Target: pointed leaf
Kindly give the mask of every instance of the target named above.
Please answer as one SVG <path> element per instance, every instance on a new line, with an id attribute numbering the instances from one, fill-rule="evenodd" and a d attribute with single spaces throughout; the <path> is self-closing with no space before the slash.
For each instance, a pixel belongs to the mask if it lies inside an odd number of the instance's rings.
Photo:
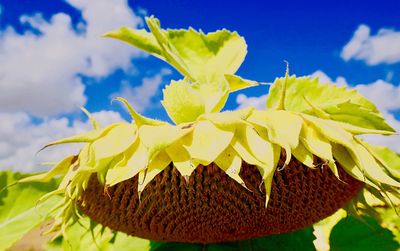
<path id="1" fill-rule="evenodd" d="M 299 137 L 303 122 L 302 118 L 290 112 L 279 110 L 270 110 L 266 111 L 254 111 L 248 119 L 249 122 L 265 128 L 267 129 L 269 141 L 273 143 L 283 147 L 286 153 L 286 158 L 285 165 L 289 164 L 291 157 L 291 149 L 296 148 L 299 142 Z"/>
<path id="2" fill-rule="evenodd" d="M 183 129 L 177 126 L 167 124 L 160 126 L 152 126 L 146 125 L 142 126 L 139 130 L 139 136 L 144 145 L 148 148 L 148 155 L 150 161 L 160 152 L 189 133 L 193 130 L 193 128 Z"/>
<path id="3" fill-rule="evenodd" d="M 132 146 L 124 153 L 124 157 L 122 161 L 117 164 L 114 168 L 109 169 L 106 175 L 105 182 L 107 185 L 112 186 L 130 178 L 133 177 L 145 168 L 148 162 L 147 151 L 144 145 L 139 141 L 138 141 Z"/>
<path id="4" fill-rule="evenodd" d="M 375 146 L 367 143 L 367 142 L 359 140 L 360 142 L 374 157 L 387 171 L 388 172 L 398 179 L 400 179 L 400 155 L 398 154 L 386 147 L 380 146 Z"/>
<path id="5" fill-rule="evenodd" d="M 162 50 L 159 45 L 153 34 L 143 29 L 132 29 L 128 27 L 121 27 L 121 28 L 107 33 L 102 36 L 108 37 L 117 39 L 123 41 L 140 49 L 159 58 L 164 59 L 162 55 Z"/>
<path id="6" fill-rule="evenodd" d="M 219 167 L 229 176 L 233 179 L 240 184 L 244 185 L 245 184 L 241 177 L 239 175 L 241 168 L 242 164 L 242 160 L 238 154 L 233 148 L 232 146 L 228 146 L 217 158 L 215 161 L 218 167 Z"/>
<path id="7" fill-rule="evenodd" d="M 118 124 L 112 124 L 105 128 L 104 129 L 91 131 L 87 133 L 73 136 L 52 142 L 43 147 L 40 151 L 48 147 L 61 144 L 72 143 L 89 143 L 94 141 L 106 134 L 115 127 L 119 125 L 121 123 L 116 123 Z"/>
<path id="8" fill-rule="evenodd" d="M 323 160 L 327 161 L 330 168 L 335 175 L 335 176 L 339 178 L 338 170 L 335 164 L 335 161 L 332 154 L 332 150 L 331 143 L 310 124 L 305 124 L 301 130 L 300 139 L 301 141 L 307 149 L 309 151 L 314 155 L 322 159 Z"/>
<path id="9" fill-rule="evenodd" d="M 225 74 L 225 78 L 229 85 L 229 92 L 233 92 L 247 88 L 257 86 L 258 84 L 258 82 L 250 80 L 245 79 L 240 77 L 236 75 L 229 74 Z"/>
<path id="10" fill-rule="evenodd" d="M 159 125 L 163 125 L 168 123 L 161 121 L 153 119 L 147 118 L 141 115 L 133 109 L 133 108 L 126 99 L 119 97 L 118 97 L 114 99 L 117 100 L 123 103 L 126 107 L 131 116 L 134 120 L 137 126 L 140 127 L 143 125 L 155 125 L 153 126 Z"/>
<path id="11" fill-rule="evenodd" d="M 331 119 L 347 123 L 351 125 L 369 129 L 378 130 L 382 131 L 386 133 L 395 131 L 384 121 L 383 117 L 378 111 L 373 103 L 361 95 L 355 90 L 351 90 L 344 87 L 339 87 L 335 85 L 327 84 L 319 84 L 317 79 L 311 79 L 308 77 L 301 77 L 297 78 L 293 76 L 287 79 L 281 78 L 276 79 L 274 85 L 271 87 L 267 102 L 267 107 L 271 108 L 277 105 L 282 94 L 282 90 L 283 83 L 286 83 L 285 102 L 285 109 L 287 110 L 311 114 L 315 114 L 315 108 L 329 114 Z M 312 106 L 308 101 L 312 102 Z"/>
<path id="12" fill-rule="evenodd" d="M 144 170 L 139 173 L 138 192 L 141 193 L 145 188 L 154 178 L 154 177 L 162 171 L 170 164 L 171 160 L 167 154 L 166 155 L 165 151 L 161 151 L 149 164 L 146 170 Z"/>
<path id="13" fill-rule="evenodd" d="M 205 165 L 209 164 L 215 160 L 219 154 L 223 152 L 229 144 L 234 134 L 232 131 L 223 130 L 217 127 L 209 121 L 199 121 L 195 127 L 192 135 L 191 142 L 187 143 L 185 146 L 192 158 L 199 160 L 201 164 Z"/>
<path id="14" fill-rule="evenodd" d="M 184 75 L 189 77 L 193 80 L 202 83 L 216 82 L 220 81 L 224 74 L 234 74 L 241 64 L 247 52 L 247 47 L 244 39 L 235 32 L 230 32 L 226 30 L 222 30 L 206 34 L 198 32 L 191 28 L 187 30 L 161 30 L 158 19 L 152 18 L 148 18 L 147 23 L 163 51 L 164 58 Z M 183 73 L 181 69 L 185 69 Z"/>
<path id="15" fill-rule="evenodd" d="M 299 142 L 298 146 L 296 148 L 292 149 L 292 153 L 295 158 L 303 164 L 311 168 L 314 168 L 314 155 L 306 148 L 302 142 Z"/>
<path id="16" fill-rule="evenodd" d="M 182 176 L 186 177 L 190 176 L 195 169 L 195 165 L 192 165 L 191 158 L 188 151 L 183 147 L 183 141 L 179 141 L 170 146 L 165 150 L 169 157 L 172 161 L 174 165 Z"/>
<path id="17" fill-rule="evenodd" d="M 211 113 L 203 114 L 199 116 L 198 120 L 208 120 L 212 122 L 216 125 L 222 128 L 231 128 L 238 125 L 247 123 L 245 120 L 249 117 L 254 110 L 254 108 L 252 107 L 248 107 L 243 109 L 232 111 L 226 111 L 218 113 Z"/>
<path id="18" fill-rule="evenodd" d="M 71 165 L 77 160 L 77 156 L 68 156 L 68 157 L 64 159 L 60 162 L 53 168 L 49 171 L 45 173 L 27 177 L 19 180 L 18 183 L 23 183 L 35 181 L 38 182 L 48 182 L 54 177 L 57 175 L 61 175 L 67 173 L 68 170 Z"/>
<path id="19" fill-rule="evenodd" d="M 135 125 L 127 123 L 120 123 L 116 126 L 106 134 L 92 143 L 91 148 L 93 149 L 95 158 L 98 159 L 102 159 L 114 156 L 121 153 L 125 150 L 136 141 L 137 133 L 137 129 Z"/>

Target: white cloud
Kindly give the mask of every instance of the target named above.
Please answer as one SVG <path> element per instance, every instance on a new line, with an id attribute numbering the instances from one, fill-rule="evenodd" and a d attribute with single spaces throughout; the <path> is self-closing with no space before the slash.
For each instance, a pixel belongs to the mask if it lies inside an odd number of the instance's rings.
<path id="1" fill-rule="evenodd" d="M 0 113 L 0 137 L 2 140 L 0 143 L 0 170 L 11 169 L 15 171 L 34 172 L 48 169 L 48 167 L 42 166 L 39 163 L 48 162 L 58 162 L 63 158 L 72 154 L 76 154 L 82 145 L 74 144 L 55 146 L 45 150 L 37 154 L 37 151 L 46 144 L 52 141 L 66 137 L 86 132 L 91 129 L 91 125 L 89 121 L 84 122 L 79 120 L 72 121 L 70 125 L 67 118 L 51 119 L 38 124 L 34 124 L 29 116 L 24 113 Z M 123 120 L 118 113 L 110 111 L 101 111 L 92 114 L 102 126 L 103 126 Z"/>
<path id="2" fill-rule="evenodd" d="M 267 95 L 263 95 L 258 97 L 249 97 L 244 94 L 239 94 L 236 98 L 236 102 L 239 106 L 238 105 L 237 109 L 240 109 L 251 106 L 255 107 L 257 109 L 263 109 L 263 111 L 266 107 L 266 101 Z"/>
<path id="3" fill-rule="evenodd" d="M 163 84 L 164 77 L 171 74 L 171 70 L 164 68 L 158 73 L 153 76 L 144 78 L 141 84 L 132 88 L 129 83 L 125 81 L 123 82 L 119 91 L 110 95 L 111 98 L 118 97 L 122 97 L 128 100 L 133 107 L 135 109 L 139 112 L 143 112 L 150 107 L 155 104 L 152 99 L 157 93 L 161 84 Z"/>
<path id="4" fill-rule="evenodd" d="M 46 116 L 74 110 L 79 106 L 85 104 L 87 98 L 84 93 L 85 87 L 78 75 L 82 74 L 91 77 L 98 78 L 106 76 L 119 68 L 127 70 L 132 66 L 130 62 L 132 58 L 141 55 L 137 50 L 118 42 L 100 37 L 104 32 L 112 30 L 124 25 L 136 27 L 142 24 L 141 18 L 135 15 L 128 5 L 126 0 L 117 0 L 113 1 L 99 0 L 94 3 L 88 0 L 70 0 L 66 1 L 81 12 L 84 22 L 78 25 L 79 31 L 73 30 L 70 16 L 63 13 L 54 14 L 49 22 L 44 20 L 40 14 L 20 17 L 20 22 L 29 25 L 37 32 L 27 31 L 22 34 L 17 34 L 11 26 L 0 32 L 0 112 L 25 112 L 38 116 Z"/>
<path id="5" fill-rule="evenodd" d="M 318 78 L 318 81 L 321 83 L 329 83 L 334 84 L 338 86 L 348 86 L 348 84 L 345 78 L 341 76 L 338 76 L 334 82 L 328 75 L 327 75 L 322 71 L 318 70 L 317 71 L 311 74 L 310 76 L 313 78 Z"/>
<path id="6" fill-rule="evenodd" d="M 388 64 L 400 62 L 400 31 L 396 31 L 391 29 L 380 29 L 376 35 L 370 35 L 371 29 L 366 25 L 360 25 L 355 32 L 353 36 L 349 42 L 343 47 L 341 54 L 342 58 L 347 61 L 351 59 L 363 60 L 370 65 L 374 65 L 382 63 L 386 63 Z"/>
<path id="7" fill-rule="evenodd" d="M 390 83 L 386 82 L 382 80 L 378 80 L 370 84 L 365 85 L 365 84 L 356 85 L 355 88 L 362 94 L 369 99 L 373 101 L 378 108 L 383 111 L 392 111 L 400 109 L 400 86 L 396 86 Z"/>

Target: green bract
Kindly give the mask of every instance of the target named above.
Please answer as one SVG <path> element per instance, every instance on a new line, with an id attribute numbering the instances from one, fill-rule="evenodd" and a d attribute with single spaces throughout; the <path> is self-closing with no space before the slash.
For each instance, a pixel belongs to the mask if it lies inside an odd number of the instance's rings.
<path id="1" fill-rule="evenodd" d="M 247 46 L 244 39 L 234 32 L 223 30 L 205 34 L 190 28 L 186 30 L 162 29 L 157 19 L 151 17 L 146 19 L 150 32 L 143 30 L 137 30 L 124 27 L 118 30 L 105 34 L 105 36 L 115 38 L 128 43 L 167 62 L 178 70 L 185 78 L 179 81 L 173 81 L 164 91 L 164 99 L 162 103 L 172 120 L 177 123 L 192 121 L 196 119 L 201 113 L 218 112 L 223 108 L 229 93 L 251 86 L 258 85 L 255 81 L 246 80 L 233 75 L 242 63 L 247 52 Z"/>
<path id="2" fill-rule="evenodd" d="M 56 209 L 57 214 L 53 230 L 65 229 L 79 219 L 77 204 L 81 194 L 87 187 L 90 176 L 95 173 L 105 189 L 138 175 L 139 179 L 139 194 L 153 178 L 172 163 L 187 181 L 198 165 L 207 165 L 214 163 L 233 179 L 244 186 L 244 182 L 239 175 L 243 161 L 257 167 L 261 174 L 266 191 L 266 207 L 270 198 L 271 184 L 282 152 L 286 153 L 285 168 L 293 157 L 310 168 L 330 168 L 339 180 L 338 162 L 347 173 L 366 184 L 370 190 L 384 192 L 399 186 L 399 157 L 388 149 L 372 146 L 357 138 L 358 134 L 373 133 L 387 135 L 393 134 L 394 130 L 385 122 L 381 114 L 371 102 L 353 90 L 326 84 L 320 84 L 316 78 L 287 76 L 276 79 L 267 100 L 268 110 L 258 110 L 251 107 L 240 110 L 220 112 L 224 105 L 230 92 L 256 85 L 255 81 L 246 80 L 234 74 L 241 64 L 246 54 L 246 42 L 237 33 L 224 30 L 206 34 L 191 29 L 181 30 L 162 29 L 157 19 L 148 17 L 147 22 L 150 31 L 122 28 L 105 35 L 122 40 L 169 63 L 185 76 L 182 80 L 174 81 L 164 89 L 163 106 L 176 125 L 143 117 L 139 114 L 122 98 L 116 99 L 125 104 L 133 119 L 132 123 L 122 122 L 103 128 L 90 116 L 95 129 L 88 133 L 53 142 L 46 146 L 75 142 L 86 143 L 78 155 L 67 157 L 46 174 L 23 179 L 19 182 L 38 181 L 47 181 L 55 176 L 62 176 L 63 180 L 57 190 L 50 194 L 64 194 L 64 199 Z M 325 162 L 321 166 L 316 166 L 314 155 Z"/>

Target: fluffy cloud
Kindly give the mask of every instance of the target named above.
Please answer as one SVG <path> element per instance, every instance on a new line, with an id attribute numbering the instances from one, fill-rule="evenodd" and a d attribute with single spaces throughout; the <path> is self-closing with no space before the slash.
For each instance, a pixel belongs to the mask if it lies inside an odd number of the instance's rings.
<path id="1" fill-rule="evenodd" d="M 330 83 L 334 84 L 338 86 L 348 86 L 348 84 L 345 78 L 341 76 L 338 76 L 334 81 L 327 75 L 323 72 L 319 70 L 318 70 L 310 75 L 313 78 L 318 78 L 319 82 L 322 83 Z"/>
<path id="2" fill-rule="evenodd" d="M 132 88 L 128 82 L 123 82 L 119 91 L 110 95 L 111 98 L 118 97 L 122 97 L 128 100 L 133 107 L 135 109 L 139 112 L 144 112 L 148 108 L 155 104 L 152 99 L 157 93 L 161 84 L 163 84 L 164 77 L 169 75 L 172 73 L 170 69 L 164 68 L 158 73 L 153 76 L 144 78 L 141 84 Z"/>
<path id="3" fill-rule="evenodd" d="M 129 7 L 126 0 L 109 1 L 105 0 L 99 0 L 94 4 L 87 0 L 70 0 L 66 2 L 81 12 L 84 22 L 77 25 L 78 30 L 73 30 L 70 16 L 63 13 L 56 14 L 48 21 L 44 20 L 40 14 L 20 17 L 20 22 L 32 28 L 19 35 L 11 26 L 0 32 L 0 90 L 0 112 L 25 112 L 38 116 L 46 116 L 74 110 L 79 106 L 85 104 L 87 98 L 84 93 L 85 87 L 78 75 L 83 75 L 95 78 L 100 78 L 109 74 L 119 68 L 130 70 L 132 58 L 141 55 L 138 51 L 120 43 L 107 39 L 100 38 L 101 34 L 124 25 L 135 27 L 141 25 L 142 21 Z"/>
<path id="4" fill-rule="evenodd" d="M 378 80 L 370 84 L 366 85 L 361 84 L 354 87 L 366 97 L 374 102 L 381 111 L 386 111 L 386 112 L 398 110 L 400 109 L 400 86 L 396 86 L 390 83 L 386 82 L 382 80 Z"/>
<path id="5" fill-rule="evenodd" d="M 86 132 L 91 129 L 91 125 L 89 121 L 84 122 L 79 120 L 75 120 L 70 123 L 67 118 L 54 119 L 50 119 L 38 124 L 33 123 L 31 117 L 24 113 L 0 113 L 0 139 L 0 170 L 11 169 L 15 171 L 34 172 L 48 169 L 48 167 L 39 165 L 40 163 L 47 162 L 57 162 L 66 156 L 77 153 L 82 145 L 74 144 L 55 146 L 45 150 L 37 154 L 37 151 L 46 144 L 52 141 L 66 137 Z M 102 126 L 103 126 L 123 120 L 119 113 L 108 111 L 101 111 L 92 114 Z"/>
<path id="6" fill-rule="evenodd" d="M 239 94 L 236 99 L 236 102 L 238 105 L 237 109 L 241 109 L 246 107 L 251 106 L 255 107 L 257 109 L 265 109 L 266 105 L 266 101 L 267 95 L 263 95 L 258 97 L 249 97 L 244 94 Z"/>
<path id="7" fill-rule="evenodd" d="M 386 63 L 388 64 L 400 62 L 400 31 L 396 31 L 391 29 L 380 29 L 376 35 L 370 35 L 371 29 L 366 25 L 360 25 L 349 42 L 344 46 L 341 52 L 341 57 L 347 61 L 351 59 L 363 60 L 370 65 L 374 65 L 382 63 Z"/>
<path id="8" fill-rule="evenodd" d="M 360 84 L 353 87 L 366 97 L 372 101 L 382 113 L 390 125 L 398 132 L 400 132 L 400 121 L 396 119 L 392 112 L 400 110 L 400 86 L 396 86 L 382 80 L 378 80 L 368 84 Z M 387 146 L 393 150 L 400 152 L 400 135 L 389 136 L 373 135 L 365 135 L 364 138 L 369 142 L 378 145 Z M 265 106 L 266 94 L 258 97 L 248 97 L 243 94 L 239 94 L 236 100 L 239 109 L 248 106 L 253 106 L 259 109 L 264 109 Z M 331 83 L 340 86 L 349 86 L 345 78 L 340 76 L 333 80 L 322 71 L 317 71 L 310 75 L 312 77 L 318 77 L 320 82 L 325 83 Z"/>

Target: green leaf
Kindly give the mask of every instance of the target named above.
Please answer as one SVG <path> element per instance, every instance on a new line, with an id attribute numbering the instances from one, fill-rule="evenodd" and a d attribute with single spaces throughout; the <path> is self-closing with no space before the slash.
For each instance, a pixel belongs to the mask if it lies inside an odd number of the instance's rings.
<path id="1" fill-rule="evenodd" d="M 177 124 L 194 121 L 202 114 L 206 112 L 205 102 L 202 97 L 200 91 L 192 86 L 188 81 L 184 80 L 178 81 L 172 81 L 170 85 L 166 86 L 164 90 L 163 89 L 164 98 L 161 102 L 168 114 L 171 119 Z"/>
<path id="2" fill-rule="evenodd" d="M 317 250 L 322 251 L 329 251 L 330 249 L 330 244 L 329 240 L 331 232 L 334 227 L 339 221 L 347 216 L 346 211 L 340 208 L 337 212 L 313 225 L 314 229 L 313 233 L 316 238 L 313 243 Z"/>
<path id="3" fill-rule="evenodd" d="M 378 250 L 393 251 L 397 250 L 400 246 L 394 239 L 393 234 L 387 229 L 381 227 L 375 219 L 371 218 L 364 218 L 366 223 L 359 221 L 352 217 L 348 217 L 341 220 L 333 229 L 330 236 L 330 245 L 332 251 L 361 251 Z"/>
<path id="4" fill-rule="evenodd" d="M 104 35 L 121 40 L 160 58 L 168 62 L 185 76 L 190 78 L 190 80 L 201 83 L 218 82 L 222 80 L 224 74 L 231 74 L 235 73 L 243 61 L 247 51 L 247 46 L 244 39 L 235 32 L 231 32 L 226 30 L 221 30 L 205 34 L 202 32 L 195 31 L 193 28 L 176 30 L 172 29 L 163 30 L 160 26 L 159 20 L 153 17 L 145 19 L 151 32 L 147 32 L 144 30 L 136 30 L 123 27 L 115 31 L 110 32 Z"/>
<path id="5" fill-rule="evenodd" d="M 360 142 L 367 148 L 367 149 L 379 162 L 391 175 L 398 179 L 400 179 L 400 157 L 398 154 L 386 147 L 381 146 L 377 146 L 371 145 L 363 141 Z"/>
<path id="6" fill-rule="evenodd" d="M 240 241 L 209 244 L 193 244 L 185 243 L 163 242 L 159 242 L 151 241 L 151 251 L 168 251 L 172 250 L 187 251 L 204 251 L 202 250 L 212 251 L 276 251 L 274 250 L 285 251 L 299 250 L 306 251 L 316 251 L 312 242 L 315 238 L 313 235 L 313 230 L 311 226 L 307 228 L 298 230 L 294 232 L 274 235 L 269 235 L 264 237 Z"/>
<path id="7" fill-rule="evenodd" d="M 343 122 L 353 126 L 370 129 L 370 132 L 388 134 L 395 131 L 388 125 L 373 103 L 356 91 L 330 84 L 319 84 L 317 79 L 311 79 L 308 77 L 301 77 L 297 78 L 293 76 L 288 78 L 277 78 L 271 88 L 267 101 L 267 107 L 272 108 L 277 107 L 283 94 L 285 98 L 284 103 L 285 110 L 299 112 L 321 116 L 321 113 L 328 115 L 330 119 Z M 282 89 L 286 80 L 286 90 Z"/>
<path id="8" fill-rule="evenodd" d="M 102 36 L 107 37 L 118 39 L 136 47 L 154 56 L 164 59 L 161 55 L 162 55 L 162 50 L 159 45 L 152 33 L 150 33 L 144 29 L 132 29 L 128 27 L 122 27 L 117 30 L 112 31 L 107 33 Z"/>
<path id="9" fill-rule="evenodd" d="M 369 110 L 358 104 L 355 104 L 348 101 L 334 106 L 327 107 L 324 111 L 330 114 L 330 119 L 337 121 L 343 122 L 344 124 L 348 124 L 362 128 L 370 129 L 368 133 L 372 133 L 374 129 L 377 130 L 373 133 L 388 134 L 388 135 L 393 134 L 394 129 L 387 124 L 386 123 L 382 115 L 378 112 Z M 357 133 L 357 130 L 352 132 Z M 364 133 L 362 130 L 360 133 Z"/>
<path id="10" fill-rule="evenodd" d="M 204 245 L 200 244 L 185 243 L 165 242 L 161 242 L 151 241 L 151 247 L 150 251 L 172 251 L 170 250 L 179 251 L 203 251 L 204 249 Z"/>
<path id="11" fill-rule="evenodd" d="M 32 183 L 18 184 L 10 187 L 6 187 L 13 184 L 20 179 L 28 176 L 18 173 L 14 173 L 10 171 L 4 171 L 0 173 L 0 250 L 4 250 L 8 248 L 23 237 L 27 232 L 36 227 L 45 221 L 51 208 L 55 206 L 62 198 L 58 196 L 54 196 L 45 202 L 37 205 L 37 203 L 43 195 L 56 189 L 58 181 L 52 180 L 47 183 Z"/>
<path id="12" fill-rule="evenodd" d="M 270 235 L 262 238 L 254 239 L 252 244 L 253 250 L 269 250 L 290 251 L 295 250 L 310 251 L 314 251 L 315 249 L 313 242 L 315 238 L 313 234 L 313 227 L 306 227 L 308 228 L 301 229 L 294 232 L 274 235 Z"/>
<path id="13" fill-rule="evenodd" d="M 177 69 L 186 78 L 177 85 L 173 82 L 169 88 L 164 92 L 164 100 L 163 104 L 167 111 L 169 116 L 177 123 L 194 121 L 198 115 L 207 112 L 217 112 L 221 110 L 226 102 L 230 92 L 256 85 L 255 81 L 246 80 L 233 75 L 240 66 L 244 59 L 247 52 L 247 46 L 244 39 L 235 32 L 231 32 L 224 29 L 218 31 L 205 34 L 197 31 L 192 28 L 175 30 L 171 29 L 161 29 L 159 20 L 153 17 L 145 19 L 151 32 L 143 30 L 136 30 L 123 27 L 118 30 L 105 34 L 105 36 L 119 39 L 147 52 L 167 62 Z M 179 97 L 177 102 L 173 99 L 176 95 Z M 180 85 L 184 85 L 181 89 Z"/>
<path id="14" fill-rule="evenodd" d="M 92 251 L 118 251 L 122 250 L 137 251 L 150 251 L 150 241 L 127 235 L 121 232 L 115 232 L 98 224 L 91 222 L 89 218 L 86 217 L 80 220 L 80 224 L 75 224 L 67 229 L 66 236 L 60 236 L 55 241 L 48 243 L 45 249 L 47 251 L 75 251 L 79 250 Z"/>

